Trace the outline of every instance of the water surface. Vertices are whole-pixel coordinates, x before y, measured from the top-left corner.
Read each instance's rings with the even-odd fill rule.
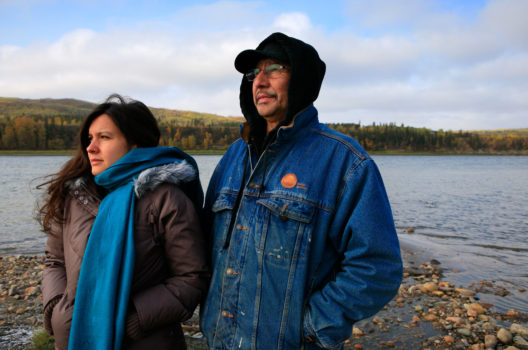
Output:
[[[492,303],[502,310],[513,308],[528,313],[528,292],[521,293],[519,289],[528,289],[528,195],[528,157],[486,156],[373,156],[382,174],[391,204],[399,237],[402,242],[409,242],[441,262],[446,271],[447,279],[462,287],[481,280],[492,281],[512,292],[510,296],[503,298],[487,296]],[[37,178],[57,171],[68,158],[56,156],[14,157],[0,156],[0,189],[2,196],[0,203],[0,255],[24,254],[29,255],[42,254],[45,246],[45,236],[32,218],[34,211],[34,203],[40,193],[34,187],[43,180]],[[196,156],[202,183],[205,189],[220,156]]]

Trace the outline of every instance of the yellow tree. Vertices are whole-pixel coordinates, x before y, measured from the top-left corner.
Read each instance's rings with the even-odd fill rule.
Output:
[[[16,138],[18,142],[18,148],[23,149],[36,149],[36,127],[35,123],[31,118],[25,117],[19,117],[15,118],[13,122],[16,135]]]
[[[4,149],[15,149],[17,148],[16,135],[14,128],[11,124],[7,124],[4,130],[4,133],[2,137],[2,145]]]

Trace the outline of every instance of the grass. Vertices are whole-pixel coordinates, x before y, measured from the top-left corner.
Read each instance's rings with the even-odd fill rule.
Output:
[[[75,151],[71,150],[0,150],[0,156],[70,156],[74,155]]]
[[[48,335],[46,331],[42,328],[38,328],[40,329],[36,330],[31,340],[30,350],[53,350],[54,348],[54,340],[53,336]]]
[[[28,349],[33,350],[54,350],[54,340],[53,336],[48,335],[46,331],[42,328],[40,328],[35,331]],[[188,337],[186,337],[187,348],[190,350],[207,350],[205,339],[195,339]]]
[[[72,156],[75,154],[75,150],[0,150],[0,156]],[[222,149],[202,150],[199,149],[195,150],[183,150],[192,155],[223,155],[227,149]]]

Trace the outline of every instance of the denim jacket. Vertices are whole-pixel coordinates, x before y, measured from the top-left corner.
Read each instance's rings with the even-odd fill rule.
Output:
[[[216,168],[208,189],[205,206],[211,242],[213,275],[207,299],[201,310],[201,325],[210,349],[338,349],[350,335],[354,322],[373,315],[395,295],[401,282],[402,266],[399,245],[386,192],[376,165],[355,140],[330,129],[318,121],[317,110],[311,105],[296,115],[291,125],[279,128],[276,139],[258,159],[244,140],[240,139],[230,147]],[[240,189],[243,193],[237,207],[237,199]]]

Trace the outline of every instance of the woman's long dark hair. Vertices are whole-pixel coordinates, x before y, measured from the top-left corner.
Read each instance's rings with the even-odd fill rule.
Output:
[[[82,176],[90,184],[94,184],[94,177],[91,172],[91,166],[88,158],[87,149],[90,142],[88,138],[89,127],[95,119],[103,114],[108,115],[124,135],[129,145],[139,147],[155,147],[159,144],[160,132],[156,119],[146,105],[141,102],[133,100],[128,100],[117,94],[111,94],[105,102],[97,106],[85,119],[78,135],[78,147],[75,155],[68,161],[64,165],[58,173],[49,175],[49,180],[37,186],[38,189],[46,187],[44,202],[37,210],[37,219],[41,225],[44,232],[51,233],[53,224],[62,224],[65,218],[65,201],[68,191],[67,182]]]

